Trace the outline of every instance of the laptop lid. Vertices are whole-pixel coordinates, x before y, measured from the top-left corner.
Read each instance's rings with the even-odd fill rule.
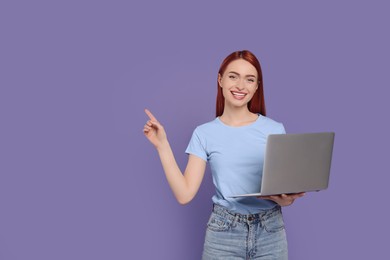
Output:
[[[235,195],[231,197],[256,196],[261,196],[316,191],[322,190],[328,187],[335,132],[325,132],[323,133],[284,134],[277,134],[269,135],[267,141],[263,169],[263,173],[261,185],[259,193]]]

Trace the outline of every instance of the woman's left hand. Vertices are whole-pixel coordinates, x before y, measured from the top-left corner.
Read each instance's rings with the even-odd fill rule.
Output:
[[[275,202],[281,206],[288,206],[292,204],[295,200],[296,199],[301,197],[305,195],[304,191],[300,193],[288,194],[273,195],[267,196],[260,196],[257,198],[271,200]]]

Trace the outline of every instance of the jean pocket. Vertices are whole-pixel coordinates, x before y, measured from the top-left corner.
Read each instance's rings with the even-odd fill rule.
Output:
[[[214,214],[212,214],[207,224],[208,229],[212,230],[213,231],[219,231],[217,232],[225,231],[229,230],[232,225],[232,222],[234,221],[225,218],[221,216]]]
[[[263,224],[266,231],[270,233],[278,232],[279,231],[284,230],[285,227],[283,218],[282,214],[280,210],[278,210],[263,218]]]

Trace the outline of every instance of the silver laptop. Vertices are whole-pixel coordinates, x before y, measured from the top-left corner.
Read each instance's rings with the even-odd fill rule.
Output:
[[[238,194],[230,197],[266,196],[271,195],[316,191],[320,191],[328,187],[333,147],[335,132],[326,132],[324,133],[283,134],[277,134],[269,135],[267,141],[263,169],[263,174],[261,183],[258,193],[244,194]]]

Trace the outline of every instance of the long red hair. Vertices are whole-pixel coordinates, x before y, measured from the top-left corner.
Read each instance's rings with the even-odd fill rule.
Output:
[[[248,104],[248,109],[253,113],[259,113],[264,116],[266,116],[266,111],[264,98],[263,87],[263,81],[261,68],[260,64],[258,60],[254,54],[247,50],[237,51],[232,53],[224,59],[220,67],[219,71],[219,75],[223,76],[224,73],[228,65],[233,61],[238,59],[242,59],[249,62],[256,68],[258,76],[258,87],[251,100]],[[224,110],[225,99],[222,92],[222,89],[219,84],[217,79],[217,88],[216,111],[216,117],[221,116]]]

